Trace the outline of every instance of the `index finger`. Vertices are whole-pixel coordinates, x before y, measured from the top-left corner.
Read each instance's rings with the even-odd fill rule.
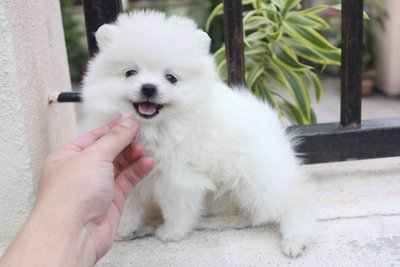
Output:
[[[114,162],[115,158],[133,141],[139,130],[139,126],[135,118],[131,116],[126,118],[120,123],[116,126],[111,129],[103,136],[96,141],[97,142],[85,150],[85,154],[91,155],[95,156],[98,160],[101,160],[110,162]]]
[[[92,145],[99,139],[105,135],[114,127],[119,124],[122,120],[122,118],[119,118],[105,125],[95,129],[75,139],[67,145],[71,145],[76,147],[80,150],[83,150]]]

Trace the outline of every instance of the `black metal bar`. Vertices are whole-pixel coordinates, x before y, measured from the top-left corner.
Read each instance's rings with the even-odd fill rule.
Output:
[[[226,54],[228,73],[228,83],[230,86],[235,85],[241,86],[245,84],[245,70],[243,34],[242,7],[242,0],[224,0],[224,36],[225,40]]]
[[[289,132],[293,132],[302,140],[297,149],[306,164],[352,160],[358,159],[377,158],[385,157],[400,156],[400,118],[388,118],[390,119],[366,120],[362,121],[359,128],[344,128],[338,123],[332,123],[304,126],[295,126],[287,128]]]
[[[363,31],[363,0],[342,0],[342,53],[341,94],[341,126],[349,126],[358,127],[358,125],[361,121],[361,92],[362,70]]]
[[[58,103],[71,103],[82,102],[82,96],[81,92],[50,92],[49,97],[49,104]]]
[[[61,103],[66,102],[80,102],[82,101],[81,92],[61,92],[58,97],[57,100],[57,102]]]
[[[84,0],[83,3],[85,18],[86,27],[87,39],[89,50],[90,58],[98,51],[98,49],[94,34],[100,26],[107,23],[111,23],[115,21],[118,15],[122,10],[122,5],[121,0]]]

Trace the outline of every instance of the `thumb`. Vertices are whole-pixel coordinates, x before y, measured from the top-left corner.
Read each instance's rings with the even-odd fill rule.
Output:
[[[114,127],[106,134],[98,140],[91,146],[85,150],[86,153],[94,155],[95,158],[110,162],[111,162],[132,142],[136,135],[138,131],[139,127],[137,122],[132,116],[124,119],[124,120]]]

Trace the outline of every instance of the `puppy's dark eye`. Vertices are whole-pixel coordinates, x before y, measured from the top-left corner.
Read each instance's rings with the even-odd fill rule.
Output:
[[[129,70],[127,71],[126,71],[125,75],[127,78],[131,76],[133,76],[137,74],[137,71],[135,70]]]
[[[176,77],[175,76],[171,74],[168,74],[165,76],[168,81],[173,84],[174,84],[178,81]]]

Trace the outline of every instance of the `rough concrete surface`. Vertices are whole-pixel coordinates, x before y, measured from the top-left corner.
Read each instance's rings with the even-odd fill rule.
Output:
[[[296,259],[288,259],[281,254],[279,247],[279,234],[275,226],[266,227],[248,228],[246,221],[238,217],[218,218],[209,218],[202,223],[198,230],[180,242],[163,243],[152,237],[126,242],[116,242],[109,253],[96,266],[257,266],[400,266],[400,158],[399,158],[368,160],[305,166],[306,171],[310,173],[316,187],[315,198],[315,212],[318,223],[318,234],[315,242],[304,255]]]
[[[314,208],[317,220],[318,233],[315,241],[302,256],[296,259],[289,259],[283,256],[279,248],[279,234],[275,226],[251,228],[246,220],[238,216],[205,218],[196,231],[180,242],[163,243],[152,237],[126,242],[115,242],[112,249],[96,266],[192,266],[319,266],[383,266],[400,266],[400,157],[395,158],[368,160],[304,166],[305,171],[311,174],[311,180],[315,183]],[[7,245],[4,241],[0,246],[0,254]]]

